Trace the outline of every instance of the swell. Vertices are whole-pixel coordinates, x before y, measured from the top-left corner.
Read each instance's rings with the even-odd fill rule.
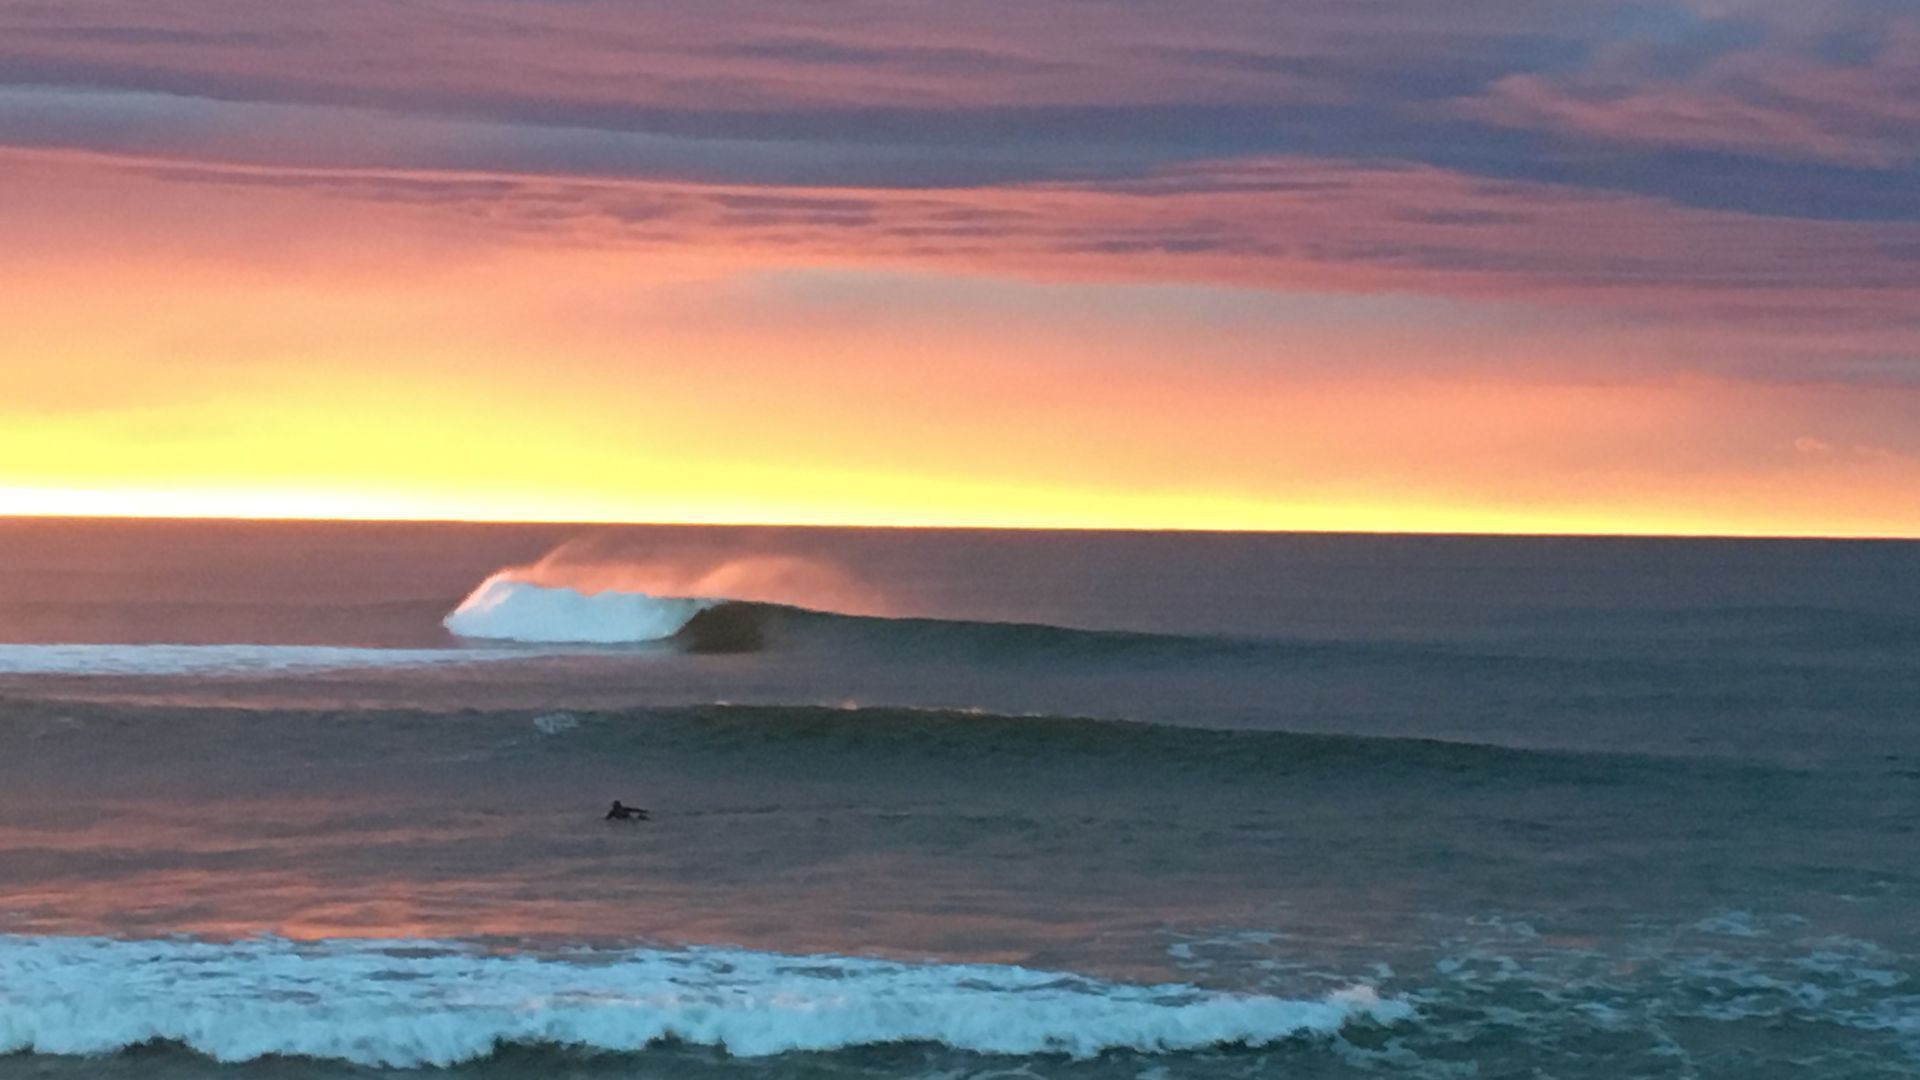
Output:
[[[547,753],[592,755],[647,752],[805,760],[816,768],[868,772],[887,766],[985,764],[1040,773],[1128,765],[1169,780],[1184,776],[1230,782],[1322,777],[1335,780],[1440,777],[1608,784],[1626,782],[1637,775],[1722,769],[1752,771],[1760,766],[1631,753],[1533,748],[1404,736],[1333,734],[1268,730],[1226,730],[1101,718],[882,707],[712,705],[668,709],[542,714],[529,722],[552,736]]]
[[[1041,623],[845,615],[762,603],[727,601],[699,610],[667,642],[689,653],[810,652],[880,658],[895,661],[1062,668],[1173,668],[1198,665],[1239,670],[1348,670],[1390,665],[1395,672],[1487,676],[1609,673],[1636,677],[1660,673],[1661,664],[1649,658],[1563,656],[1540,651],[1505,651],[1434,642],[1361,638],[1284,638],[1088,629]]]
[[[1028,658],[1050,661],[1077,659],[1168,660],[1265,656],[1274,653],[1274,643],[1233,637],[1083,629],[1036,623],[847,615],[765,603],[725,601],[695,612],[672,638],[684,650],[696,652],[749,652],[772,648],[857,648],[863,651],[961,659]]]
[[[1027,782],[1093,770],[1232,784],[1273,780],[1417,780],[1618,784],[1658,775],[1779,774],[1781,769],[1754,762],[1627,752],[1528,747],[1419,737],[1201,728],[1119,719],[871,706],[721,704],[627,709],[488,712],[375,709],[327,710],[131,706],[0,698],[0,749],[50,760],[57,754],[102,765],[125,756],[145,770],[170,757],[195,759],[259,742],[317,763],[372,753],[393,760],[428,754],[523,765],[539,762],[563,770],[622,760],[708,760],[745,768],[774,765],[785,771],[867,778],[985,765]]]
[[[1775,604],[1653,609],[1614,616],[1644,629],[1698,635],[1729,643],[1790,645],[1823,650],[1908,649],[1920,644],[1920,617],[1911,614],[1814,605]]]

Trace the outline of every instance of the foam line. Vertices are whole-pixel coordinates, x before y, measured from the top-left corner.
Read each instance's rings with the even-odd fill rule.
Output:
[[[521,649],[398,649],[331,646],[239,645],[55,644],[0,644],[0,675],[201,675],[414,667],[521,659],[540,654]]]
[[[912,1041],[995,1055],[1061,1054],[1082,1059],[1110,1050],[1162,1053],[1329,1034],[1361,1018],[1390,1024],[1413,1014],[1406,1003],[1381,1000],[1364,986],[1313,1001],[1213,992],[1182,985],[1137,986],[1009,966],[900,963],[825,955],[789,955],[724,948],[576,952],[561,955],[487,954],[459,943],[397,940],[300,943],[268,938],[229,943],[0,936],[0,1052],[97,1056],[157,1040],[176,1042],[224,1063],[285,1055],[389,1068],[445,1066],[487,1057],[501,1045],[552,1046],[606,1052],[634,1052],[665,1040],[715,1047],[744,1058]]]

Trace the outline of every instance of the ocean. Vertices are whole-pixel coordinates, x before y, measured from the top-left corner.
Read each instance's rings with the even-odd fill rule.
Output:
[[[1912,1078],[1920,1063],[1920,543],[15,520],[0,522],[0,1078],[53,1078],[594,1077],[1192,1077]],[[614,799],[649,810],[646,821],[604,820]]]

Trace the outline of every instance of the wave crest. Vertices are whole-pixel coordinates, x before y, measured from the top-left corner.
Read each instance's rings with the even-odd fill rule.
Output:
[[[678,637],[682,645],[694,651],[743,651],[760,647],[766,623],[776,610],[875,615],[885,610],[878,597],[839,568],[820,559],[755,553],[728,557],[638,553],[589,537],[563,544],[532,564],[504,568],[490,576],[442,621],[445,627],[460,637],[530,643],[615,645],[659,642]]]
[[[548,587],[497,574],[489,578],[442,621],[448,630],[460,637],[533,643],[626,644],[665,640],[674,636],[695,616],[718,601],[697,598],[657,597],[637,592],[607,591],[589,594],[569,587]]]

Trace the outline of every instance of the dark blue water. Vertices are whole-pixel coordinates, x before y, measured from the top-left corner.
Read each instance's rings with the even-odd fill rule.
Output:
[[[0,1022],[0,1075],[357,1076],[428,1065],[476,1076],[1911,1076],[1920,1065],[1920,545],[1877,543],[420,526],[11,523],[0,524]],[[650,808],[645,824],[599,820],[613,797]],[[468,596],[504,568],[503,592]]]

